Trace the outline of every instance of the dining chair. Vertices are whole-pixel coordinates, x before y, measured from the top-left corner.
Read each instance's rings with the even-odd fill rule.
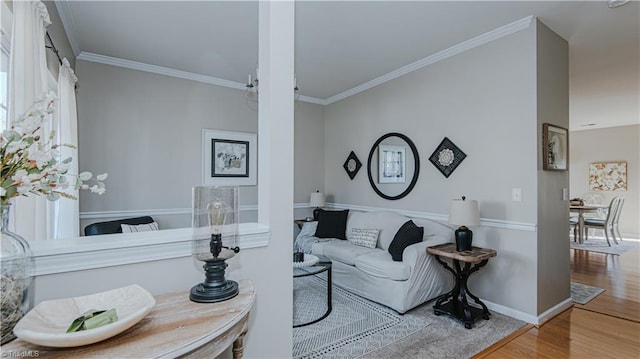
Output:
[[[591,205],[600,206],[606,203],[605,197],[601,193],[593,192],[585,192],[581,197],[586,205]],[[600,208],[595,212],[589,213],[585,213],[584,216],[586,219],[587,217],[594,218],[605,218],[607,213],[607,208]]]
[[[584,218],[584,237],[586,241],[588,238],[588,232],[589,228],[602,229],[604,230],[605,238],[609,246],[612,246],[609,237],[611,236],[615,244],[618,244],[614,227],[614,219],[616,218],[617,212],[619,208],[619,203],[622,199],[621,195],[612,199],[610,203],[608,212],[606,218],[603,219],[599,218]]]
[[[620,200],[619,200],[617,209],[616,210],[616,214],[614,218],[613,223],[614,234],[617,235],[618,238],[621,242],[623,239],[620,233],[618,224],[624,202],[624,197],[620,196]]]

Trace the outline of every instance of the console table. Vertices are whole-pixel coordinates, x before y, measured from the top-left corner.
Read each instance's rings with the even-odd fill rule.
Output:
[[[156,305],[145,318],[128,330],[114,337],[91,345],[69,348],[52,348],[36,345],[17,339],[2,346],[2,355],[9,357],[19,357],[64,358],[201,358],[205,357],[214,358],[233,344],[233,359],[240,359],[243,354],[243,338],[247,331],[249,314],[255,300],[255,290],[250,280],[239,280],[239,295],[226,301],[217,303],[196,303],[189,300],[189,290],[180,291],[156,296]]]
[[[463,322],[466,329],[471,329],[477,319],[481,317],[487,320],[490,318],[490,313],[485,304],[476,296],[471,293],[467,287],[467,283],[469,276],[487,264],[489,258],[496,256],[497,252],[492,249],[473,247],[469,251],[457,252],[455,243],[447,243],[435,246],[428,247],[427,252],[435,256],[436,260],[444,266],[447,270],[453,274],[456,280],[454,288],[449,292],[437,298],[434,308],[434,315],[446,314]],[[473,299],[475,303],[481,306],[481,309],[468,303],[467,296]],[[441,257],[452,259],[453,266],[442,260]]]

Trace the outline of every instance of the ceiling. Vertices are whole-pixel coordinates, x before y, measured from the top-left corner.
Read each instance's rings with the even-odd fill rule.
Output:
[[[620,8],[609,9],[606,1],[354,1],[345,2],[313,1],[296,1],[295,72],[302,99],[325,104],[341,98],[377,78],[475,37],[533,15],[569,42],[570,62],[570,106],[571,130],[640,124],[640,4],[636,0]],[[187,72],[222,81],[241,89],[250,72],[256,72],[258,49],[258,3],[251,1],[140,1],[57,1],[56,5],[75,54],[97,54]]]

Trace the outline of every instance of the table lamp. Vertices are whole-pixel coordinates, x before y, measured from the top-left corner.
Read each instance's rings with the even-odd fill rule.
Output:
[[[205,281],[191,288],[190,299],[195,302],[204,303],[220,302],[235,297],[238,293],[238,286],[237,282],[225,279],[225,270],[229,265],[225,262],[241,250],[237,246],[239,214],[238,209],[238,187],[193,187],[193,211],[192,226],[193,232],[192,255],[197,264],[203,269],[205,276]]]
[[[465,196],[460,199],[455,199],[451,201],[450,209],[449,222],[451,224],[461,226],[455,231],[456,249],[459,252],[470,250],[472,246],[472,240],[473,232],[466,226],[476,226],[480,224],[480,219],[479,215],[478,204],[476,200],[466,200]]]
[[[315,192],[311,193],[310,200],[310,206],[315,208],[313,211],[313,217],[315,221],[318,221],[319,215],[321,208],[319,208],[325,206],[325,199],[324,194],[318,191]]]

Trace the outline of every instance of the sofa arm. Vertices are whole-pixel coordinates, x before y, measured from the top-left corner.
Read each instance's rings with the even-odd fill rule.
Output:
[[[429,237],[421,242],[406,247],[403,253],[403,263],[409,265],[412,269],[416,267],[416,264],[423,264],[428,255],[427,250],[428,247],[440,244],[449,242],[449,238],[445,236],[435,235]]]

